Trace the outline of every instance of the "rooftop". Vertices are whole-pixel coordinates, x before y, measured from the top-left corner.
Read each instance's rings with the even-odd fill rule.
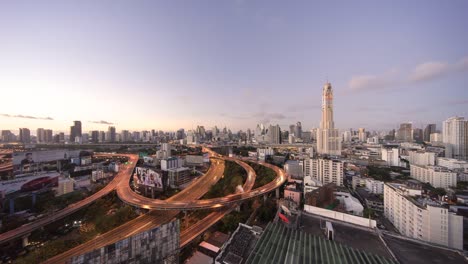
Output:
[[[283,225],[279,223],[270,223],[265,230],[263,234],[245,263],[304,263],[365,263],[369,264],[376,263],[395,263],[392,259],[372,254],[367,251],[355,249],[343,244],[297,230],[287,228]]]

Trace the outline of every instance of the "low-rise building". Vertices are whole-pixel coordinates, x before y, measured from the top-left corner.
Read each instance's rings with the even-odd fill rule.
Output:
[[[408,151],[409,155],[409,163],[412,164],[421,166],[425,166],[432,165],[430,166],[436,165],[436,161],[437,155],[435,152],[421,151]]]
[[[459,172],[468,172],[468,161],[460,160],[451,158],[439,157],[437,159],[437,165],[440,166],[445,167],[451,170]]]
[[[70,178],[66,177],[68,178],[60,178],[58,181],[58,185],[55,189],[56,193],[56,196],[60,196],[74,191],[74,180]]]
[[[349,193],[343,192],[334,192],[335,198],[339,200],[341,204],[344,204],[344,207],[347,213],[353,214],[355,215],[362,216],[364,208],[358,199],[354,197]]]
[[[190,180],[190,169],[186,167],[182,167],[178,168],[167,169],[168,175],[169,185],[173,188],[177,188],[189,182]]]

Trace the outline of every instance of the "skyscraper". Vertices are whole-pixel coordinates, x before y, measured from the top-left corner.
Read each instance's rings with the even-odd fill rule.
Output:
[[[27,128],[20,128],[19,135],[19,141],[23,143],[31,143],[30,130]]]
[[[400,127],[398,131],[398,135],[397,139],[400,141],[405,142],[411,142],[413,141],[412,132],[412,124],[410,123],[402,123],[401,125],[400,123]]]
[[[447,158],[466,159],[468,158],[468,122],[462,117],[451,117],[443,122],[443,142],[445,146],[445,155]]]
[[[321,121],[320,126],[317,130],[317,154],[339,156],[341,155],[341,140],[338,129],[334,128],[333,113],[333,93],[331,84],[328,82],[323,86],[322,97],[322,117]]]
[[[430,140],[430,134],[435,133],[436,131],[436,124],[429,124],[425,127],[424,132],[424,136],[423,134],[424,140],[425,142],[429,142]]]
[[[81,138],[82,134],[82,128],[81,121],[74,121],[74,125],[70,127],[70,142],[75,142],[77,136]]]
[[[295,128],[294,135],[296,138],[302,138],[302,126],[301,122],[298,121],[296,124]]]
[[[108,129],[108,137],[107,141],[110,142],[116,142],[116,130],[114,126],[109,126]]]
[[[272,144],[280,144],[282,143],[281,132],[280,126],[278,125],[272,126],[274,125],[270,125],[267,132],[269,141]]]

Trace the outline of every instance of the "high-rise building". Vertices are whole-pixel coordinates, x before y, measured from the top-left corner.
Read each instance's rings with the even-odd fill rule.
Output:
[[[110,142],[116,142],[116,130],[114,126],[109,126],[108,129],[108,136],[107,141]]]
[[[344,170],[344,165],[342,161],[333,159],[325,158],[317,158],[313,159],[305,159],[303,163],[304,171],[304,176],[307,176],[319,181],[323,184],[333,183],[339,186],[343,186]]]
[[[443,122],[443,130],[442,134],[443,138],[443,142],[445,146],[445,153],[447,158],[454,158],[459,159],[466,160],[468,156],[468,122],[462,117],[451,117]]]
[[[91,131],[91,142],[96,143],[100,142],[99,141],[99,131],[95,130],[93,131]]]
[[[341,155],[341,140],[338,129],[334,128],[333,113],[333,93],[331,84],[328,82],[323,86],[322,97],[322,117],[321,121],[320,126],[317,130],[317,154],[339,156]]]
[[[382,160],[386,161],[387,166],[400,166],[401,162],[400,161],[400,154],[399,147],[397,146],[383,146],[381,149],[381,156]]]
[[[16,140],[16,136],[9,130],[2,130],[1,133],[0,137],[0,141],[7,142],[11,142]]]
[[[413,141],[417,143],[422,143],[424,141],[423,134],[423,130],[419,128],[414,128],[412,132],[413,137]]]
[[[269,142],[272,144],[280,144],[282,143],[281,130],[279,125],[274,125],[276,126],[270,125],[268,129],[268,133]]]
[[[37,143],[44,143],[45,141],[45,132],[43,128],[38,128],[36,131],[36,137]]]
[[[131,141],[130,134],[131,133],[127,130],[122,130],[121,133],[121,140],[122,142],[126,142]],[[153,135],[155,136],[153,131],[152,134]]]
[[[302,137],[302,126],[301,122],[298,121],[295,126],[295,129],[294,134],[295,138],[297,138],[301,139]]]
[[[49,143],[53,142],[53,130],[49,129],[45,129],[44,134],[45,134],[45,138],[44,139],[46,143]]]
[[[359,128],[358,131],[358,137],[360,142],[366,142],[367,140],[367,134],[365,129],[363,128]]]
[[[448,206],[444,206],[436,201],[421,197],[422,192],[418,189],[412,189],[405,185],[394,183],[386,183],[384,186],[384,213],[386,217],[402,235],[452,248],[463,249],[463,216],[451,212]]]
[[[412,132],[412,124],[410,123],[402,123],[401,125],[400,123],[400,127],[398,131],[398,135],[397,139],[400,141],[405,142],[411,142],[413,141]]]
[[[19,141],[23,143],[31,143],[31,141],[30,130],[27,128],[20,128],[19,131]]]
[[[424,133],[423,138],[425,142],[429,142],[430,140],[430,136],[431,134],[436,132],[436,124],[430,124],[426,125],[426,126],[424,130]]]
[[[70,142],[76,142],[76,137],[80,137],[81,139],[82,134],[82,128],[81,121],[74,121],[74,125],[70,127]],[[78,140],[79,142],[80,140],[80,139]]]

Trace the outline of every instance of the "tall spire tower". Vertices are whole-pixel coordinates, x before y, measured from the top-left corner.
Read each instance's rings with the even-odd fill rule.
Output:
[[[338,129],[335,129],[334,125],[333,116],[333,92],[331,84],[328,82],[323,86],[322,95],[322,120],[321,118],[320,126],[317,130],[317,153],[323,155],[340,156],[341,154],[341,140]]]

